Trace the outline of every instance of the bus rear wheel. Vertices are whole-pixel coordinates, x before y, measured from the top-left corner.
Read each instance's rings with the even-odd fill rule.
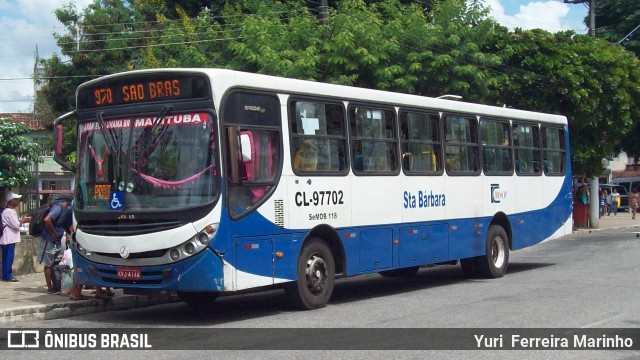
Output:
[[[333,256],[329,248],[325,242],[318,238],[311,238],[303,248],[299,256],[297,264],[297,277],[296,281],[287,285],[285,290],[290,300],[295,307],[302,310],[310,310],[325,307],[329,300],[333,291],[335,279],[335,264]]]
[[[477,258],[477,268],[480,274],[481,275],[486,278],[501,278],[506,272],[508,267],[509,255],[508,237],[504,229],[498,225],[492,225],[489,229],[486,241],[486,255]]]

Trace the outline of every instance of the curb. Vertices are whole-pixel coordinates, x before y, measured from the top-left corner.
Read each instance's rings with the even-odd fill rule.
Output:
[[[594,232],[598,232],[608,230],[613,230],[630,229],[637,228],[640,232],[640,225],[627,225],[625,226],[614,227],[602,228],[582,228],[574,230],[573,229],[572,235],[580,235],[589,234]]]
[[[158,295],[121,295],[106,301],[97,299],[91,299],[71,302],[67,301],[53,304],[31,306],[2,310],[0,310],[0,324],[8,324],[25,321],[42,320],[49,320],[103,312],[125,310],[179,302],[180,300],[175,293],[167,293]]]

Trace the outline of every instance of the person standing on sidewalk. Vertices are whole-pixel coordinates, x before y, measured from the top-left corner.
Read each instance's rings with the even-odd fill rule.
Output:
[[[54,287],[53,278],[53,267],[61,251],[61,240],[65,233],[64,228],[71,225],[67,223],[71,215],[70,203],[71,201],[71,196],[61,196],[56,199],[60,202],[51,206],[48,213],[44,218],[43,222],[44,224],[41,241],[36,255],[39,263],[44,265],[44,274],[48,293],[56,293],[61,290]]]
[[[6,206],[2,211],[0,219],[3,230],[2,235],[0,238],[0,247],[2,251],[2,281],[7,282],[18,282],[18,280],[12,276],[12,268],[16,244],[20,242],[20,227],[21,225],[30,221],[30,217],[26,216],[19,220],[15,208],[18,207],[20,201],[21,195],[9,191],[6,195]]]
[[[610,205],[608,213],[608,216],[610,216],[611,212],[615,212],[613,214],[617,216],[618,207],[618,203],[620,196],[616,188],[612,188],[612,192],[610,195]]]
[[[640,206],[640,194],[639,196],[638,191],[636,188],[632,189],[632,193],[629,198],[629,203],[632,213],[632,219],[635,220],[636,215],[637,211]]]

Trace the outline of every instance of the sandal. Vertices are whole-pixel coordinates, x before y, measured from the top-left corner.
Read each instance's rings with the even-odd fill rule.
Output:
[[[70,297],[71,300],[76,301],[84,300],[88,300],[91,298],[83,295],[80,295],[80,297]]]

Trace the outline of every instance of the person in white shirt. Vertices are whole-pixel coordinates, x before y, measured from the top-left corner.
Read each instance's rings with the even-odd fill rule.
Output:
[[[31,221],[30,217],[26,216],[19,220],[15,209],[19,204],[21,195],[9,191],[6,195],[6,206],[2,211],[0,219],[3,230],[2,235],[0,238],[0,247],[2,251],[2,281],[7,282],[18,282],[18,279],[14,278],[12,274],[12,269],[16,244],[20,242],[20,226],[23,224]]]

